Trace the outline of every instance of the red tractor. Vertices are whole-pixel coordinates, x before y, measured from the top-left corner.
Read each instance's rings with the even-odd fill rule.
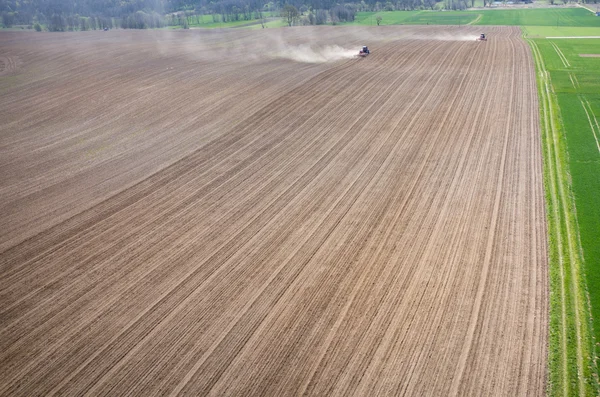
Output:
[[[365,57],[370,54],[370,52],[367,46],[362,46],[362,48],[360,50],[358,55],[362,57]]]
[[[487,39],[485,35],[485,33],[481,33],[479,37],[475,40],[480,41],[487,41]]]

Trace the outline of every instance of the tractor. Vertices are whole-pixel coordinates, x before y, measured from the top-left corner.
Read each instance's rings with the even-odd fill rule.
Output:
[[[358,55],[362,57],[365,57],[370,54],[370,52],[367,46],[361,46],[363,47],[359,50],[359,54]]]

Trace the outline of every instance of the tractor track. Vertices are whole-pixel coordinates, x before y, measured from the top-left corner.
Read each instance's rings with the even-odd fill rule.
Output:
[[[320,28],[269,32],[97,32],[82,41],[74,34],[39,34],[24,45],[15,33],[0,34],[0,43],[23,62],[22,73],[46,69],[33,78],[9,84],[0,79],[0,113],[7,123],[0,127],[0,206],[7,215],[0,223],[0,361],[3,371],[0,394],[21,395],[291,395],[544,395],[546,385],[547,300],[546,245],[539,128],[533,60],[517,28],[489,28],[489,42],[423,40],[432,27],[388,27],[381,29]],[[366,36],[373,51],[369,57],[326,64],[306,64],[238,52],[249,43],[269,42],[271,34],[294,46],[307,41],[348,46]],[[100,44],[117,62],[99,64],[94,48]],[[200,56],[208,41],[215,45],[216,59]],[[451,36],[454,28],[434,27],[443,36]],[[473,27],[463,27],[461,33],[479,34]]]

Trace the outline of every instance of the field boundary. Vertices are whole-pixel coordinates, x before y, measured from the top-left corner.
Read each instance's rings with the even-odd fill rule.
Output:
[[[578,3],[576,3],[576,7],[577,6],[584,9],[589,11],[594,14],[597,12],[590,8],[589,8],[585,5]]]
[[[478,23],[481,19],[482,18],[482,14],[478,14],[477,18],[472,21],[466,24],[469,25],[474,25]]]
[[[548,394],[565,396],[578,395],[596,395],[598,387],[594,378],[590,307],[586,295],[585,275],[582,271],[582,254],[575,203],[568,168],[568,151],[562,126],[558,100],[553,90],[549,73],[546,69],[542,55],[536,43],[532,39],[527,39],[535,59],[540,105],[540,110],[545,188],[549,246],[550,304],[548,375]]]

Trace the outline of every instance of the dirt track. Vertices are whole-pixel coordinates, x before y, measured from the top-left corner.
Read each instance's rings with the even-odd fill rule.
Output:
[[[119,31],[70,34],[0,33],[0,56],[20,60],[19,70],[0,79],[0,324],[0,395],[121,395],[204,394],[223,395],[544,395],[546,378],[547,300],[546,243],[538,114],[533,61],[518,28],[490,28],[488,43],[474,41],[480,30],[426,26],[355,30],[336,28],[211,32]],[[324,63],[303,63],[277,57],[285,42],[294,49],[303,43],[352,47],[367,43],[374,52],[367,58]]]

